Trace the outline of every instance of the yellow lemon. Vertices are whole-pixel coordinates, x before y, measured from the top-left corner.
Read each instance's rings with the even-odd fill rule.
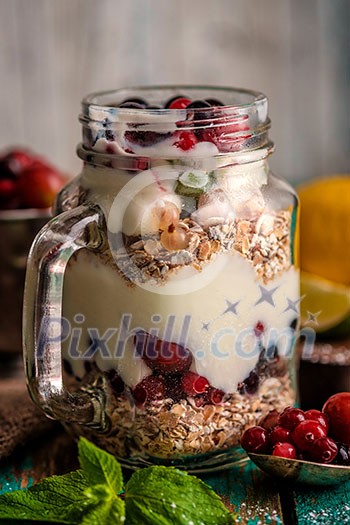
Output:
[[[350,285],[350,175],[336,175],[306,183],[298,189],[301,204],[300,223],[300,231],[301,267],[304,271],[315,274],[335,282]]]
[[[350,287],[332,282],[314,275],[303,272],[301,274],[301,319],[302,325],[314,328],[316,332],[323,332],[332,330],[332,333],[340,335],[349,331],[350,323]]]

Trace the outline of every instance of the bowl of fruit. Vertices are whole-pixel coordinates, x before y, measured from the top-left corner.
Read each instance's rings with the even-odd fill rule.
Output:
[[[28,253],[34,237],[51,216],[50,210],[56,194],[66,182],[66,177],[44,159],[25,150],[16,148],[7,151],[0,155],[0,244],[2,245],[0,263],[0,352],[11,354],[21,352],[21,339],[22,305],[26,263]]]
[[[350,480],[350,392],[343,392],[331,396],[326,402],[321,411],[312,409],[305,411],[289,406],[280,413],[276,411],[271,412],[260,421],[258,426],[254,426],[246,430],[242,437],[241,444],[252,461],[262,470],[268,474],[286,480],[312,485],[331,485]]]

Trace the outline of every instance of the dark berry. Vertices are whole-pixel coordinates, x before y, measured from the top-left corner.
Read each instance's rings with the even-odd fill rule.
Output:
[[[238,389],[239,393],[243,394],[245,393],[252,394],[256,393],[257,390],[259,385],[259,377],[257,373],[253,371],[249,373],[249,375],[238,387]]]
[[[313,445],[309,452],[312,459],[317,462],[324,463],[329,463],[333,461],[336,457],[338,452],[338,448],[334,440],[328,437],[322,437],[317,439]]]
[[[290,324],[290,328],[292,328],[293,330],[297,330],[296,329],[298,325],[298,320],[296,317]]]
[[[176,100],[179,99],[187,98],[183,95],[179,94],[172,97],[165,103],[164,108],[169,109],[171,104]]]
[[[210,388],[208,394],[208,398],[210,403],[217,405],[221,403],[222,403],[225,394],[222,390],[215,388]]]
[[[105,131],[105,136],[106,140],[110,141],[114,141],[115,140],[115,136],[113,132],[114,131],[108,130]]]
[[[195,146],[195,145],[198,141],[195,134],[193,132],[187,131],[182,131],[184,132],[180,132],[179,137],[176,143],[175,142],[175,146],[182,150],[186,151],[190,149]]]
[[[114,393],[118,395],[123,393],[125,389],[125,385],[122,379],[118,373],[114,370],[111,370],[107,372],[107,377],[110,385]]]
[[[325,414],[329,423],[329,432],[332,437],[338,441],[350,446],[350,392],[343,392],[331,396],[326,402],[322,410]]]
[[[335,459],[334,463],[345,466],[350,466],[350,448],[346,445],[342,444],[338,444],[338,453]]]
[[[291,443],[284,442],[282,443],[277,443],[274,447],[272,453],[273,456],[277,456],[279,457],[291,459],[295,459],[297,455],[296,453],[296,449],[295,448]]]
[[[184,374],[182,378],[181,386],[184,393],[189,396],[193,396],[207,392],[209,388],[210,384],[206,378],[195,373],[189,371]]]
[[[136,102],[125,102],[121,104],[120,103],[119,108],[136,109],[145,109],[146,106],[140,104]]]
[[[324,426],[326,432],[328,432],[329,424],[327,418],[321,411],[313,409],[311,409],[305,412],[305,416],[306,420],[312,420],[316,421],[323,426]]]
[[[288,407],[280,414],[279,421],[279,425],[292,431],[295,427],[305,420],[305,416],[303,411],[296,408]]]
[[[277,426],[271,430],[269,436],[270,443],[274,445],[278,443],[290,442],[291,440],[290,436],[291,432],[287,429],[283,427],[279,426]]]
[[[125,131],[125,139],[129,141],[134,144],[145,147],[150,146],[157,144],[170,137],[172,133],[161,133],[150,131]]]
[[[173,100],[169,106],[169,109],[183,109],[187,108],[191,101],[191,100],[185,97],[179,97],[174,100]]]
[[[304,420],[296,426],[292,432],[292,442],[302,451],[312,452],[311,451],[316,441],[320,438],[326,437],[326,432],[323,426],[316,421],[310,420]]]
[[[155,376],[146,376],[141,382],[137,384],[133,391],[133,395],[135,402],[139,405],[144,405],[145,403],[164,398],[166,391],[163,379],[159,377]]]
[[[224,104],[220,101],[218,99],[212,98],[208,98],[204,100],[211,106],[214,107],[224,106]]]
[[[136,104],[144,109],[145,108],[149,105],[147,103],[143,98],[139,97],[131,97],[126,99],[118,106],[121,107],[128,107],[123,105],[127,104]]]
[[[269,430],[277,426],[278,425],[279,417],[279,412],[276,410],[272,410],[274,411],[271,411],[259,421],[259,425],[267,430]]]
[[[186,109],[203,109],[211,107],[211,104],[204,100],[194,100],[188,104]]]
[[[258,453],[262,453],[267,452],[269,446],[268,441],[268,435],[267,431],[263,428],[258,426],[254,426],[246,430],[243,435],[241,439],[241,445],[247,452]]]

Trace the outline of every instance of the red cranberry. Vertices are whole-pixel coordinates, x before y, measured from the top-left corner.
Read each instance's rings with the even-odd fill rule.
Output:
[[[185,97],[178,97],[173,100],[168,107],[170,109],[184,109],[190,104],[191,100]]]
[[[175,144],[176,146],[177,147],[185,151],[189,150],[190,149],[195,146],[196,143],[198,142],[196,136],[193,132],[187,131],[180,132],[179,137],[179,138]]]
[[[194,396],[198,394],[202,394],[208,391],[210,384],[206,378],[195,373],[189,371],[184,374],[182,378],[182,388],[186,395],[190,396]]]
[[[257,323],[254,328],[254,332],[256,336],[256,337],[260,337],[264,332],[265,328],[263,323],[259,321]]]
[[[313,460],[317,462],[324,463],[329,463],[333,461],[336,457],[338,452],[338,448],[334,440],[328,437],[321,437],[315,441],[314,445],[310,451],[310,455]]]
[[[241,445],[247,452],[258,453],[262,453],[267,452],[268,448],[268,435],[267,431],[263,428],[258,426],[254,426],[246,430],[243,435],[241,439]]]
[[[327,418],[321,411],[313,409],[311,409],[305,412],[305,416],[306,420],[315,420],[325,428],[326,432],[328,432],[329,424]]]
[[[218,405],[216,404],[220,404],[223,400],[225,394],[222,390],[215,388],[210,388],[208,394],[209,401],[213,404]]]
[[[284,458],[293,459],[295,459],[297,454],[296,453],[296,449],[291,443],[285,442],[281,443],[277,443],[274,447],[272,453],[272,455]]]
[[[135,400],[138,405],[143,405],[148,402],[164,398],[165,394],[165,387],[163,379],[159,377],[155,376],[146,376],[141,382],[137,384],[133,391],[133,395]]]
[[[293,430],[296,426],[305,420],[305,416],[303,411],[297,408],[287,407],[281,414],[279,418],[279,425],[289,430]]]
[[[270,430],[278,425],[279,417],[279,412],[276,410],[272,410],[274,411],[271,411],[259,421],[259,425],[266,429],[266,430]]]
[[[302,451],[310,451],[317,440],[322,437],[326,437],[326,433],[325,428],[316,421],[310,420],[304,420],[297,426],[295,428],[292,433],[292,439],[296,446]]]
[[[278,443],[290,442],[291,441],[290,437],[291,431],[285,428],[280,426],[276,426],[276,427],[272,429],[269,435],[269,439],[270,443],[274,445]]]
[[[190,368],[192,361],[192,355],[188,349],[182,346],[172,342],[163,341],[151,336],[145,332],[137,335],[136,338],[136,348],[148,366],[153,370],[159,373],[177,373],[186,371]]]
[[[329,432],[332,436],[336,440],[350,446],[350,392],[343,392],[331,396],[326,402],[322,410],[328,419],[329,425]]]

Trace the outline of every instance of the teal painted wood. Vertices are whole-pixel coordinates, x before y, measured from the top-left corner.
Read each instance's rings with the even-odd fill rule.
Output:
[[[350,524],[350,480],[349,482],[325,489],[308,488],[298,489],[295,494],[297,518],[298,518],[298,525],[346,525]]]

